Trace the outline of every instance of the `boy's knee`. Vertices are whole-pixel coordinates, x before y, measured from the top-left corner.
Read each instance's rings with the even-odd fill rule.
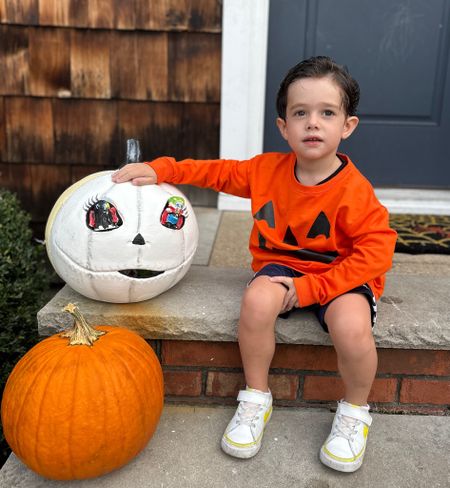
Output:
[[[352,318],[339,324],[328,325],[329,329],[335,349],[340,357],[352,357],[354,358],[364,356],[370,351],[374,349],[375,344],[370,323],[362,317],[358,318]]]
[[[371,313],[369,304],[365,296],[357,294],[350,294],[339,297],[330,304],[325,314],[325,320],[331,335],[350,337],[357,339],[361,339],[372,336],[372,332]]]
[[[249,286],[245,291],[242,298],[241,307],[241,315],[250,316],[257,320],[275,319],[280,311],[282,303],[282,298],[279,293],[274,293],[273,286],[266,286],[259,284],[255,286]]]

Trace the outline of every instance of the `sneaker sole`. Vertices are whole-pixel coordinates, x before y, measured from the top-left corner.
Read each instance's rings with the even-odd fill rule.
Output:
[[[272,409],[265,423],[263,431],[261,436],[258,442],[253,446],[245,448],[241,448],[233,445],[231,445],[227,442],[225,437],[222,437],[221,442],[221,447],[224,452],[230,456],[243,459],[247,459],[251,458],[257,454],[261,448],[264,431],[272,415]]]
[[[355,461],[351,462],[342,462],[329,457],[328,455],[324,453],[322,449],[320,451],[320,461],[325,465],[337,471],[344,472],[353,472],[357,470],[361,467],[363,460],[364,454],[359,458]]]
[[[235,446],[229,445],[223,437],[221,443],[221,447],[224,452],[232,457],[244,459],[248,459],[256,455],[259,451],[261,447],[261,441],[250,448],[239,448]]]

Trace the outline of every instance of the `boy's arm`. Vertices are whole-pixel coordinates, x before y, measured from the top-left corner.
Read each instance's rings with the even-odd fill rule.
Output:
[[[188,184],[208,188],[243,197],[250,197],[249,168],[252,160],[245,161],[229,160],[200,160],[186,159],[178,162],[172,157],[160,157],[150,162],[140,163],[131,163],[126,165],[112,175],[112,182],[119,183],[130,181],[136,185],[152,184],[165,182],[176,184]]]
[[[397,235],[395,231],[389,227],[388,211],[378,202],[374,194],[369,196],[366,206],[354,210],[348,221],[344,231],[353,240],[353,248],[349,255],[337,258],[336,263],[331,269],[321,274],[310,274],[294,279],[298,300],[301,307],[317,303],[324,304],[336,297],[350,290],[385,274],[391,267]],[[361,211],[364,207],[366,211]]]
[[[157,183],[166,182],[174,184],[189,184],[201,187],[208,188],[242,197],[250,197],[250,192],[249,173],[252,160],[245,161],[229,160],[200,160],[186,159],[181,161],[177,161],[173,158],[169,157],[160,157],[146,164],[150,166],[155,172],[157,176]]]

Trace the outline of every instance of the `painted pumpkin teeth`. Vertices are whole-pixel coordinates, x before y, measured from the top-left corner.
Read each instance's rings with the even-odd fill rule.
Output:
[[[119,273],[131,278],[144,279],[154,277],[164,273],[164,271],[159,271],[140,269],[129,269],[125,270],[119,270]]]

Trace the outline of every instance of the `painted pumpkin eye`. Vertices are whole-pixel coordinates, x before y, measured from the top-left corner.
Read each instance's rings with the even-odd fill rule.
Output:
[[[164,208],[161,214],[160,221],[162,225],[166,227],[171,229],[178,230],[182,228],[188,215],[186,206],[185,201],[182,197],[173,196],[168,199]]]
[[[122,219],[118,213],[116,207],[106,200],[99,200],[94,203],[89,203],[86,213],[86,225],[92,230],[96,232],[100,232],[113,230],[121,226],[123,223]]]

